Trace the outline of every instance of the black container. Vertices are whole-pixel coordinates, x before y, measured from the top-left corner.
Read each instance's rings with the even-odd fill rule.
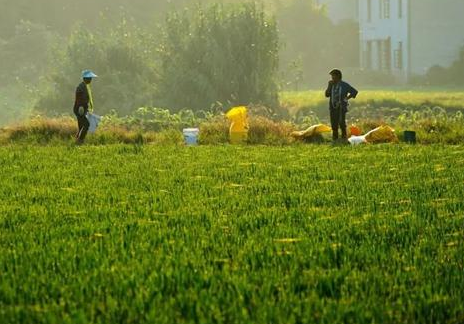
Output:
[[[404,142],[412,144],[415,144],[416,142],[416,132],[414,131],[404,131]]]

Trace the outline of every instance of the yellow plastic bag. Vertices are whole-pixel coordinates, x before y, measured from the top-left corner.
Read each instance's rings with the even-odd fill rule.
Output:
[[[233,144],[240,144],[246,142],[248,135],[248,127],[247,112],[247,108],[243,106],[233,108],[227,112],[226,117],[231,121],[230,130],[230,142]]]
[[[320,124],[309,127],[308,129],[301,131],[295,131],[291,133],[291,136],[297,139],[301,139],[308,138],[324,133],[332,131],[331,127],[328,126],[323,124]]]
[[[243,144],[247,142],[248,138],[248,132],[230,132],[230,137],[229,137],[231,145],[232,144]]]
[[[239,107],[232,108],[228,113],[227,111],[226,117],[231,121],[230,132],[247,132],[248,130],[247,115],[247,108],[243,106]]]
[[[385,125],[372,130],[365,135],[365,139],[368,143],[383,142],[398,142],[398,139],[395,133],[395,130],[389,126]]]

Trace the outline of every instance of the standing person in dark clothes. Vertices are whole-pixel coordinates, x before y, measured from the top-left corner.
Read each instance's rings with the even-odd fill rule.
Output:
[[[93,103],[92,92],[90,86],[92,79],[98,76],[90,70],[86,70],[82,72],[83,82],[79,84],[76,90],[76,95],[74,107],[73,111],[77,118],[78,124],[78,132],[76,136],[76,144],[83,144],[89,128],[89,122],[87,118],[88,112],[93,110]]]
[[[343,141],[347,139],[347,135],[346,114],[348,110],[349,103],[348,102],[349,99],[356,98],[358,91],[349,84],[343,81],[342,80],[342,71],[335,69],[329,73],[333,79],[328,82],[328,87],[325,92],[325,96],[330,99],[330,113],[331,125],[333,133],[333,140],[337,141],[339,137],[338,129],[341,128]]]

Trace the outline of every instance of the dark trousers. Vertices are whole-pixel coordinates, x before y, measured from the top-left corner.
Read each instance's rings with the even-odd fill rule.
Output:
[[[338,129],[340,128],[342,133],[342,137],[343,139],[347,139],[347,133],[346,116],[346,112],[343,108],[339,107],[341,108],[332,108],[330,109],[330,113],[331,125],[333,133],[333,140],[337,140],[339,137],[339,133]]]
[[[84,141],[88,131],[90,124],[89,126],[89,122],[86,116],[84,115],[82,116],[78,114],[76,114],[77,119],[78,123],[78,132],[76,136],[76,139],[80,142],[82,143]]]

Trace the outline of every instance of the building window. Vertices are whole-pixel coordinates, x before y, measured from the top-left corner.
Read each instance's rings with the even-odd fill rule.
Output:
[[[402,0],[398,0],[398,16],[400,19],[403,18],[403,2]]]
[[[367,21],[370,22],[372,21],[372,0],[367,0]]]
[[[379,18],[382,19],[389,19],[390,17],[390,0],[379,0]]]
[[[383,67],[383,54],[382,45],[383,41],[381,40],[377,40],[376,43],[376,52],[377,56],[375,64],[375,69],[379,71],[381,71]]]
[[[404,67],[403,62],[403,42],[400,42],[399,41],[397,50],[395,50],[394,55],[395,64],[395,68],[400,69],[398,70],[403,70]]]
[[[389,72],[391,71],[391,58],[392,54],[391,53],[391,39],[389,38],[380,42],[381,55],[380,62],[380,68],[382,71]]]
[[[382,1],[383,9],[383,18],[385,19],[389,19],[390,17],[390,0],[384,0]]]
[[[373,68],[372,63],[372,41],[367,41],[366,46],[364,61],[364,65],[366,69],[370,70]]]

